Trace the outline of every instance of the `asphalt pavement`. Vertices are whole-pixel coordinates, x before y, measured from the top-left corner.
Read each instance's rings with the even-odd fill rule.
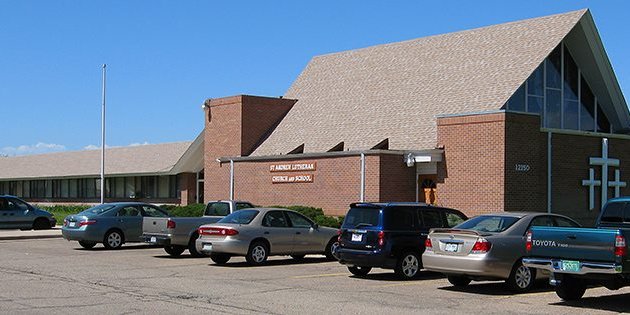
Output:
[[[57,314],[80,313],[115,314],[142,313],[167,314],[212,314],[217,313],[240,314],[317,314],[328,313],[369,314],[607,314],[630,311],[630,289],[626,288],[616,291],[599,288],[589,289],[582,301],[569,303],[562,302],[551,288],[542,283],[531,293],[514,295],[508,291],[502,282],[474,282],[466,288],[453,288],[440,274],[423,272],[418,280],[398,281],[391,270],[374,269],[366,278],[353,277],[340,263],[327,261],[321,256],[313,255],[300,262],[287,257],[273,257],[266,266],[249,267],[242,258],[234,258],[225,266],[217,266],[207,258],[194,259],[186,254],[179,258],[171,258],[160,248],[137,245],[125,245],[121,250],[107,251],[100,244],[92,250],[81,249],[77,243],[56,239],[0,240],[0,314]]]
[[[60,227],[53,227],[55,228],[44,230],[29,230],[23,231],[18,229],[12,230],[0,230],[0,241],[5,240],[33,239],[57,238],[61,238],[62,236]]]

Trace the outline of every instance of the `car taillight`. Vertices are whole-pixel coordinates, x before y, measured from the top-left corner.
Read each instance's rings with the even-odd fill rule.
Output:
[[[425,241],[425,250],[430,250],[431,252],[432,248],[432,242],[430,238],[428,236]]]
[[[342,231],[340,228],[337,232],[338,237],[337,240],[339,242],[341,242],[342,232]]]
[[[385,239],[385,233],[383,231],[379,231],[378,234],[378,244],[381,248],[384,244]]]
[[[167,227],[168,229],[172,229],[176,228],[176,222],[170,219],[168,219],[167,222]]]
[[[531,251],[532,247],[532,232],[530,231],[528,231],[526,235],[526,251],[529,253]]]
[[[472,253],[474,254],[487,253],[491,248],[491,243],[489,242],[485,239],[481,238],[482,239],[477,240],[472,249]]]
[[[615,241],[615,256],[620,257],[626,256],[625,255],[627,250],[626,248],[626,244],[625,237],[621,235],[617,235]]]
[[[239,233],[236,229],[230,228],[208,227],[202,227],[198,229],[198,234],[201,235],[212,235],[231,236],[236,235]]]
[[[78,223],[79,228],[80,227],[83,226],[92,225],[96,223],[96,220],[85,220],[87,221],[82,221]]]

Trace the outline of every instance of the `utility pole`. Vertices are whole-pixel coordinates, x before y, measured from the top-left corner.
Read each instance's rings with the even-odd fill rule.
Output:
[[[100,193],[101,191],[100,200],[101,205],[104,203],[105,189],[105,176],[104,178],[105,166],[105,107],[106,85],[106,64],[102,64],[102,116],[101,118],[102,122],[102,126],[101,130],[102,134],[101,151],[101,161],[100,184]]]

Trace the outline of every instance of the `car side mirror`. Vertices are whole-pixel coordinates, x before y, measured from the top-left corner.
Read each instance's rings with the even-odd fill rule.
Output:
[[[315,223],[312,225],[312,227],[313,229],[318,230],[319,229],[319,225]]]

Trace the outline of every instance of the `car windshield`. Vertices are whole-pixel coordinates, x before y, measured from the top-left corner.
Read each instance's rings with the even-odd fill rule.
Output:
[[[346,216],[342,228],[362,228],[366,227],[379,226],[379,221],[381,208],[358,207],[350,209]]]
[[[459,229],[476,230],[474,231],[485,232],[499,233],[506,230],[521,218],[517,217],[505,216],[499,216],[485,215],[473,218],[460,224],[455,226],[454,228]]]
[[[236,212],[235,212],[225,217],[218,221],[218,223],[229,223],[244,224],[248,224],[256,217],[259,212],[258,210],[241,210]]]
[[[83,211],[79,214],[87,215],[85,214],[94,214],[99,215],[105,212],[114,208],[116,206],[109,204],[102,204],[90,208]]]

